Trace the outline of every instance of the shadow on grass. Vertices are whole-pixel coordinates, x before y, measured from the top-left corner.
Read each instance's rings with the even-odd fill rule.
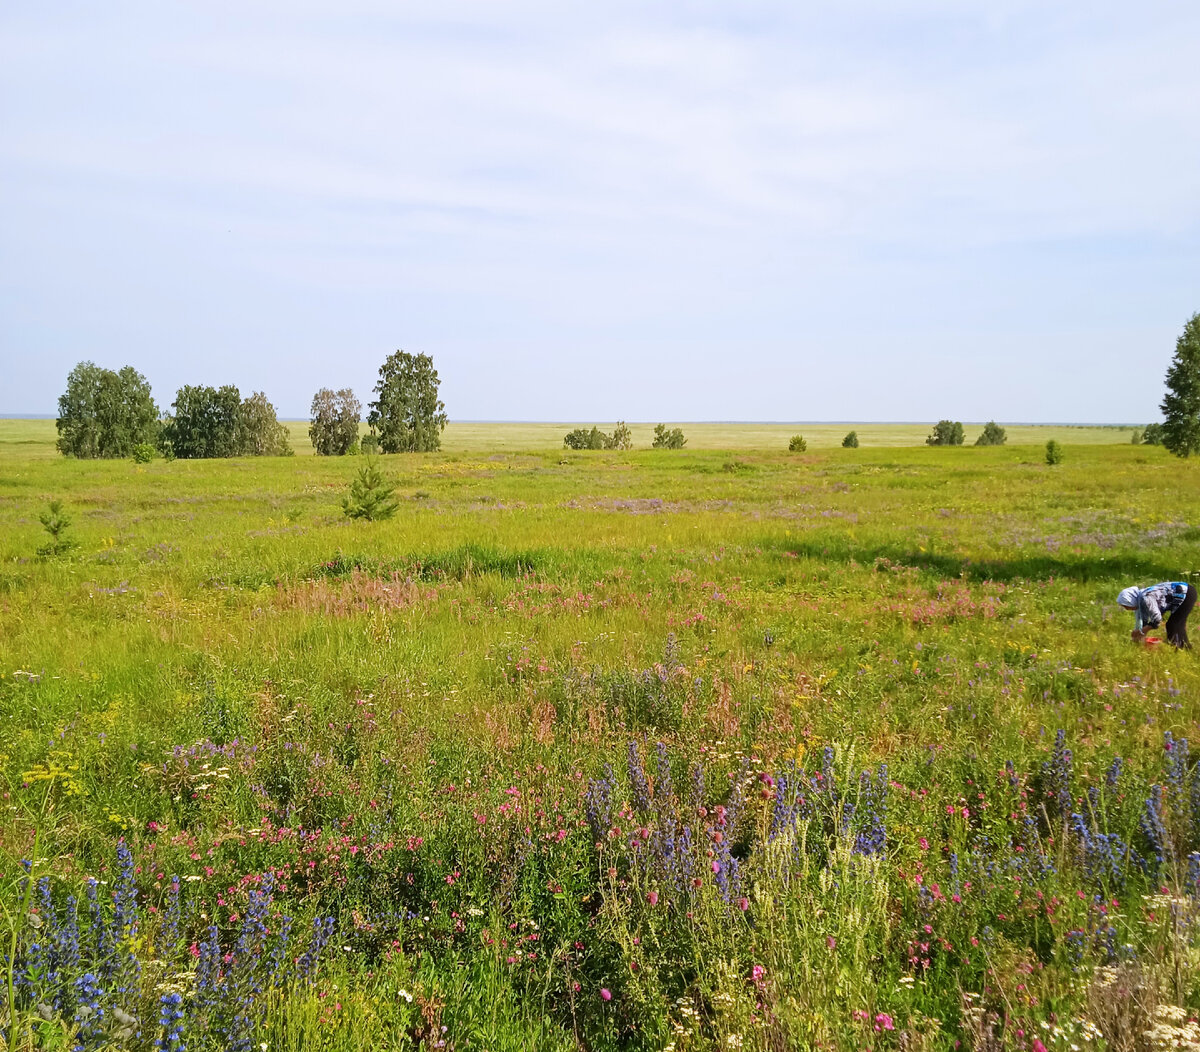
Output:
[[[1011,558],[974,560],[961,556],[913,549],[898,544],[854,545],[831,539],[826,541],[790,542],[769,541],[763,544],[764,549],[825,562],[856,563],[866,565],[908,567],[945,579],[964,578],[974,581],[993,581],[1009,583],[1020,580],[1068,579],[1082,583],[1101,582],[1144,585],[1167,580],[1190,580],[1200,578],[1200,569],[1190,569],[1200,560],[1191,553],[1174,562],[1163,554],[1143,554],[1119,551],[1103,554],[1084,554],[1060,557],[1049,553],[1018,555]]]
[[[415,552],[396,559],[381,560],[372,556],[339,553],[313,570],[313,577],[342,577],[355,572],[383,576],[398,574],[426,581],[461,580],[488,575],[511,579],[533,575],[548,576],[589,577],[601,573],[608,564],[608,557],[592,549],[543,548],[514,550],[479,544],[464,544],[438,551]]]

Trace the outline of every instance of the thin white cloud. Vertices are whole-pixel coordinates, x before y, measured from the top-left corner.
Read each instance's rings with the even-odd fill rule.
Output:
[[[1066,339],[1083,341],[1098,292],[1110,313],[1118,289],[1139,332],[1179,326],[1188,282],[1158,276],[1197,267],[1200,71],[1193,55],[1200,13],[1162,2],[1137,11],[1115,4],[856,0],[840,5],[569,5],[538,2],[332,5],[306,1],[297,4],[165,6],[131,2],[69,21],[20,3],[0,22],[1,141],[0,278],[21,302],[0,326],[0,355],[46,345],[30,301],[50,306],[79,286],[117,278],[68,261],[52,288],[29,261],[51,254],[83,261],[103,246],[133,274],[155,256],[158,288],[175,270],[179,287],[142,307],[166,327],[163,302],[186,303],[200,281],[234,321],[260,310],[287,310],[290,296],[323,296],[329,333],[352,310],[356,328],[376,335],[407,327],[455,356],[452,372],[469,371],[473,353],[483,374],[515,338],[557,375],[562,336],[627,345],[720,360],[729,331],[751,335],[743,357],[789,376],[822,374],[799,363],[823,347],[875,346],[882,325],[913,334],[905,354],[962,341],[961,333],[1003,321],[1023,333],[1011,353],[1042,363]],[[556,416],[589,402],[593,382],[564,392],[546,380],[527,389],[523,414]],[[780,415],[778,391],[735,381],[720,392],[743,407],[721,415]],[[1117,358],[1104,359],[1114,407],[1134,388],[1149,417],[1153,385]],[[65,373],[74,343],[111,339],[118,355],[126,332],[93,320],[64,343],[52,369]],[[60,381],[49,366],[25,366],[27,399],[44,403]],[[686,377],[669,394],[678,417],[713,397]],[[878,416],[906,416],[887,408],[897,377],[867,392]],[[1012,416],[1028,415],[1034,399],[1015,390]],[[317,338],[306,316],[288,346]],[[1080,415],[1100,396],[1075,390]],[[974,397],[966,367],[957,397]],[[465,415],[500,415],[472,402]],[[880,359],[870,376],[895,368]]]

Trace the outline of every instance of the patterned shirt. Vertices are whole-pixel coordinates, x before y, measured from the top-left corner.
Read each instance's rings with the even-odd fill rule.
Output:
[[[1144,628],[1155,628],[1162,622],[1164,615],[1181,607],[1187,596],[1188,584],[1181,582],[1162,582],[1139,591],[1139,604],[1137,610],[1136,629],[1140,631]]]

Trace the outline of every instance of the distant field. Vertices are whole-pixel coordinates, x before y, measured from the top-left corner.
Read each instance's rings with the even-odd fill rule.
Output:
[[[694,423],[669,422],[669,427],[683,427],[690,449],[786,449],[790,436],[801,433],[813,449],[838,447],[849,430],[857,431],[861,447],[898,447],[923,445],[932,423]],[[598,424],[602,430],[611,430],[615,422],[574,422],[576,423],[450,422],[443,436],[443,449],[447,452],[472,452],[486,450],[541,451],[561,448],[564,435],[573,428]],[[1024,425],[1006,425],[1009,445],[1043,444],[1051,437],[1065,444],[1114,444],[1130,442],[1132,428],[1126,426]],[[55,455],[56,430],[53,419],[0,419],[0,457],[16,456],[31,458]],[[302,455],[313,453],[307,435],[308,421],[286,421],[296,453]],[[654,423],[632,423],[634,448],[648,448],[653,440]],[[965,424],[966,444],[972,444],[982,429],[982,423]]]

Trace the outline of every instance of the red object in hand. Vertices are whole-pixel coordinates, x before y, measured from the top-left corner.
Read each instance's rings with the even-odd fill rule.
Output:
[[[1147,636],[1144,640],[1144,644],[1149,647],[1157,645],[1161,643],[1162,639],[1158,637]]]

